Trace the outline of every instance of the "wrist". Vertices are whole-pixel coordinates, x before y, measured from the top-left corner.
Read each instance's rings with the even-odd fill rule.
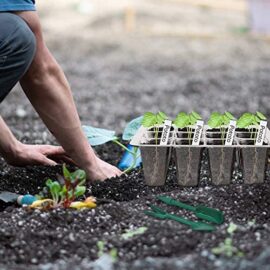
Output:
[[[22,147],[22,143],[16,140],[12,140],[12,141],[5,145],[1,150],[2,155],[6,161],[11,161],[15,159],[19,156],[22,151],[21,152]]]

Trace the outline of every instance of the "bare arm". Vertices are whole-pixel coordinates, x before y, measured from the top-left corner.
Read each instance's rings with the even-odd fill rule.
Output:
[[[62,70],[46,46],[42,34],[41,27],[38,16],[36,12],[21,12],[16,13],[25,20],[35,35],[37,43],[37,51],[30,68],[20,82],[24,91],[32,104],[46,125],[72,159],[82,168],[86,170],[89,178],[94,180],[98,179],[101,180],[118,175],[121,173],[117,168],[106,163],[97,158],[93,150],[90,146],[82,130],[80,121],[73,99],[69,85]]]
[[[59,147],[47,145],[26,145],[19,142],[14,136],[2,118],[0,116],[0,128],[1,132],[0,141],[0,155],[11,165],[18,166],[33,165],[37,164],[38,165],[42,164],[45,165],[54,165],[58,164],[52,159],[58,159],[69,161],[71,160],[65,155],[65,152],[62,147]]]

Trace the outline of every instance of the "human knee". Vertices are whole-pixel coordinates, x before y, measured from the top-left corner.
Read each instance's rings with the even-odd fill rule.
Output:
[[[13,14],[6,13],[4,14],[0,14],[0,42],[0,50],[1,54],[7,56],[8,58],[14,56],[18,60],[23,60],[24,63],[32,61],[36,50],[36,39],[33,33],[23,19],[18,16]]]
[[[15,40],[16,38],[16,42],[14,44],[14,48],[16,52],[21,52],[27,58],[29,58],[29,60],[32,60],[34,56],[36,49],[36,39],[33,33],[30,29],[26,24],[21,24],[15,34],[16,35]]]

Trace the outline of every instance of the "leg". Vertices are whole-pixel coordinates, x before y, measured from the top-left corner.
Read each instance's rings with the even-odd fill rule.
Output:
[[[12,89],[19,80],[21,79],[28,69],[33,59],[35,52],[36,44],[36,40],[34,35],[30,29],[24,21],[19,17],[11,13],[0,13],[0,104],[6,96]]]

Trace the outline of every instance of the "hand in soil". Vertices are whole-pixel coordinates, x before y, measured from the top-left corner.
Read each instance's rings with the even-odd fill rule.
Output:
[[[47,145],[30,145],[22,144],[20,143],[15,153],[9,156],[6,161],[11,165],[15,166],[38,165],[49,165],[53,166],[58,164],[56,162],[63,161],[70,163],[74,163],[66,153],[62,147]]]
[[[118,168],[102,160],[97,157],[96,160],[96,166],[91,170],[87,172],[88,179],[91,181],[97,181],[95,180],[103,181],[110,178],[119,176],[123,173]]]

